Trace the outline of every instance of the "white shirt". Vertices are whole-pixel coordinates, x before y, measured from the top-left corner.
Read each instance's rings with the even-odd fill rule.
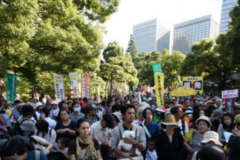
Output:
[[[186,135],[184,134],[188,133],[189,129],[188,125],[186,121],[184,121],[185,129],[184,133],[183,134],[182,127],[182,121],[180,119],[178,122],[178,127],[180,128],[181,132],[182,135]]]
[[[56,121],[49,117],[47,117],[46,116],[45,121],[48,122],[50,128],[55,128],[56,124]]]
[[[100,121],[93,123],[91,126],[90,130],[90,134],[93,138],[93,139],[97,140],[100,145],[105,142],[108,141],[110,141],[112,131],[110,130],[112,129],[106,128],[102,128],[101,123],[101,121]]]
[[[55,142],[56,144],[55,140],[56,142],[56,132],[53,128],[49,128],[48,133],[43,137],[42,133],[39,133],[38,137],[39,136],[43,138],[49,142],[54,145],[56,145]]]

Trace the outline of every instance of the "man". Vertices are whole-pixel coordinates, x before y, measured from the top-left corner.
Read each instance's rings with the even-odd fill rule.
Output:
[[[50,117],[49,116],[49,110],[47,108],[43,108],[42,111],[41,116],[40,114],[40,119],[43,120],[44,120],[48,123],[50,128],[55,128],[56,124],[56,121]]]
[[[56,120],[59,114],[60,109],[58,107],[58,103],[55,101],[52,102],[52,107],[50,111],[50,116],[51,118]]]
[[[185,136],[185,135],[189,130],[189,126],[188,128],[187,122],[182,119],[183,117],[183,112],[181,108],[177,106],[176,106],[172,108],[171,108],[170,112],[172,113],[170,114],[173,114],[178,124],[178,126],[182,135]]]
[[[90,124],[91,125],[96,122],[100,120],[98,116],[97,115],[97,109],[96,105],[92,104],[88,106],[87,109],[87,113],[85,117],[89,122]]]
[[[123,123],[114,128],[111,139],[112,148],[113,150],[116,154],[118,158],[132,158],[134,157],[134,153],[132,152],[125,152],[117,147],[119,143],[121,139],[122,140],[126,143],[133,146],[133,148],[132,149],[136,151],[136,149],[140,151],[142,151],[145,149],[146,143],[146,137],[143,129],[139,126],[133,124],[133,122],[135,118],[135,107],[132,105],[128,105],[123,109],[122,113],[123,117]],[[135,135],[135,137],[127,138],[123,138],[123,135],[125,131],[132,131]]]
[[[99,145],[100,145],[100,148],[103,159],[111,159],[110,154],[111,156],[111,145],[110,141],[111,133],[111,128],[113,128],[113,119],[112,115],[106,114],[105,114],[102,119],[101,121],[96,122],[91,126],[90,133],[93,138],[93,139],[97,140]]]

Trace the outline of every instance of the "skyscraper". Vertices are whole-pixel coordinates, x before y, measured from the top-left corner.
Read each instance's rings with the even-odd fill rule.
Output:
[[[211,15],[207,15],[202,17],[187,21],[174,25],[173,41],[173,45],[172,49],[175,50],[177,50],[187,54],[187,53],[191,52],[191,48],[194,43],[201,40],[205,38],[210,38],[208,37],[215,39],[219,33],[219,24],[214,20],[213,19]]]
[[[229,15],[232,10],[237,4],[237,0],[223,0],[222,2],[221,15],[220,28],[220,32],[226,32],[228,29],[229,24],[231,20],[230,15]]]
[[[139,53],[144,52],[150,52],[165,49],[163,48],[169,49],[169,44],[170,34],[169,29],[167,29],[159,24],[159,22],[157,19],[153,19],[133,26],[133,33],[136,41],[136,45],[139,52]]]

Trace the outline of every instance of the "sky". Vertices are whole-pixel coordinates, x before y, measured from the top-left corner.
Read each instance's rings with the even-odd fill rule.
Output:
[[[126,50],[130,36],[132,32],[133,25],[149,20],[156,18],[158,18],[161,25],[171,29],[172,26],[177,23],[192,19],[211,14],[213,15],[215,20],[219,23],[220,19],[221,7],[222,0],[120,0],[120,4],[117,12],[111,15],[110,19],[103,25],[106,27],[107,32],[104,36],[104,43],[106,46],[109,42],[116,41]]]

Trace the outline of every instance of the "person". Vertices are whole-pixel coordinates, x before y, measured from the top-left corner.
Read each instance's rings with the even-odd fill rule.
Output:
[[[97,109],[96,105],[94,104],[92,104],[88,106],[87,109],[87,114],[85,116],[86,120],[87,118],[90,124],[91,125],[96,122],[100,120],[96,113]]]
[[[224,133],[224,132],[227,133],[225,132],[231,133],[234,128],[233,116],[229,113],[224,113],[221,119],[221,123],[218,128],[218,132],[220,139],[221,142],[225,144],[226,142],[227,144],[226,139]]]
[[[208,131],[204,133],[203,138],[201,142],[201,147],[200,151],[202,148],[203,147],[210,144],[214,144],[222,147],[222,144],[219,140],[219,136],[217,132],[213,131]],[[197,155],[199,151],[197,152],[195,152],[193,156],[192,160],[196,160],[197,159]]]
[[[45,107],[45,108],[42,109],[42,113],[40,115],[40,120],[44,120],[48,123],[50,128],[55,128],[56,126],[56,121],[49,116],[50,112],[50,110]]]
[[[173,114],[167,114],[165,117],[164,122],[162,122],[162,125],[164,125],[166,129],[166,130],[156,137],[156,149],[158,157],[158,160],[182,160],[182,150],[184,145],[184,141],[183,137],[179,131],[175,129],[178,127],[178,124]]]
[[[15,100],[12,109],[13,107],[12,111],[12,115],[11,118],[12,122],[16,123],[20,116],[21,115],[20,112],[21,101],[19,100]]]
[[[198,153],[196,157],[196,160],[225,160],[225,155],[224,150],[218,145],[214,144],[211,144],[204,146]]]
[[[81,106],[77,103],[73,103],[72,107],[73,105],[73,111],[70,115],[70,119],[75,123],[77,123],[77,122],[79,119],[84,118],[85,115],[82,113],[81,112]]]
[[[41,137],[43,138],[52,144],[55,145],[56,137],[56,131],[52,128],[50,128],[48,123],[44,120],[40,120],[36,125],[37,126],[37,130],[38,130],[36,135]]]
[[[97,141],[90,136],[90,123],[85,119],[79,119],[77,123],[77,127],[78,135],[72,143],[70,144],[68,154],[70,160],[89,160],[87,159],[96,160],[101,160],[102,158],[99,149],[99,145]]]
[[[200,116],[196,121],[197,130],[193,129],[190,129],[188,133],[185,136],[186,142],[192,146],[190,147],[189,145],[187,148],[189,152],[188,159],[192,159],[193,153],[199,151],[201,147],[201,145],[200,145],[203,138],[204,133],[210,130],[211,126],[211,122],[209,118],[206,116]]]
[[[121,112],[115,112],[113,113],[112,114],[113,118],[113,122],[114,128],[119,125],[122,121],[122,116]]]
[[[52,107],[50,111],[50,117],[55,120],[57,120],[57,118],[59,114],[60,109],[58,107],[58,103],[55,101],[53,101],[51,107]]]
[[[111,140],[112,148],[113,150],[116,154],[117,158],[132,158],[134,157],[131,153],[127,152],[128,153],[123,152],[117,148],[120,141],[121,140],[123,139],[123,132],[126,131],[133,131],[135,135],[136,138],[126,138],[123,140],[129,144],[132,144],[135,149],[139,149],[140,153],[141,152],[145,149],[146,143],[146,137],[143,129],[139,126],[133,124],[133,122],[135,118],[135,107],[132,105],[126,105],[122,111],[123,121],[123,122],[113,129]]]
[[[235,126],[232,132],[233,134],[230,138],[227,146],[228,148],[227,152],[228,154],[228,160],[238,160],[240,156],[240,114],[239,114],[235,116],[234,119]]]
[[[156,153],[155,144],[155,139],[154,138],[150,138],[147,142],[147,149],[145,157],[145,160],[158,160],[157,151]]]
[[[59,121],[58,122],[55,129],[57,134],[57,139],[61,137],[67,137],[71,139],[73,139],[75,135],[76,124],[72,121],[71,120],[69,116],[69,113],[65,110],[61,110],[60,112],[60,116],[61,120]]]
[[[143,128],[145,132],[147,139],[152,138],[150,137],[155,137],[160,134],[160,128],[158,124],[152,120],[153,118],[153,114],[154,114],[152,109],[150,108],[146,108],[143,112],[143,116],[145,120],[143,124],[142,125]]]
[[[42,152],[41,151],[33,150],[28,147],[28,145],[23,139],[19,138],[12,138],[12,139],[5,143],[5,144],[3,147],[3,148],[0,153],[3,160],[47,160],[47,156]]]
[[[172,107],[170,111],[170,113],[174,115],[177,122],[178,122],[178,126],[182,135],[185,136],[185,135],[189,130],[189,128],[187,122],[183,120],[183,112],[181,108],[177,106],[173,107]]]
[[[110,158],[111,154],[111,143],[110,145],[111,130],[113,127],[113,119],[112,115],[106,114],[105,114],[102,119],[103,120],[98,121],[91,125],[90,132],[90,136],[91,134],[92,138],[97,140],[99,145],[100,145],[100,148],[103,159],[112,159]]]

